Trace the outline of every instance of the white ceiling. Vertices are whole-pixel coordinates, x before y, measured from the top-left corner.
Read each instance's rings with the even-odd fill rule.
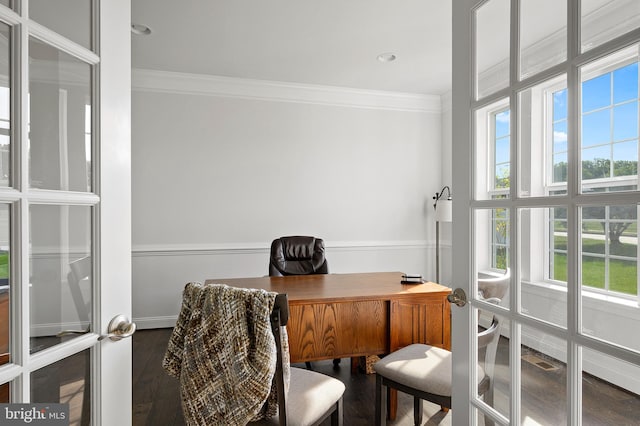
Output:
[[[132,22],[149,26],[153,34],[146,36],[132,35],[132,66],[136,68],[286,82],[424,94],[444,94],[451,89],[451,0],[146,0],[132,0]],[[398,57],[395,62],[381,63],[376,59],[378,54],[392,52]]]

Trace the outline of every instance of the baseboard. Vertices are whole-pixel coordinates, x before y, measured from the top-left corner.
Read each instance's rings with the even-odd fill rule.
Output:
[[[177,320],[177,316],[163,316],[159,317],[150,317],[134,318],[133,320],[136,325],[136,329],[146,329],[169,328],[173,328],[175,325]]]

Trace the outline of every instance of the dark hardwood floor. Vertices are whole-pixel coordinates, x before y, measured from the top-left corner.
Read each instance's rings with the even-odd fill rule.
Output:
[[[179,385],[177,380],[167,375],[162,369],[161,364],[170,334],[172,329],[139,330],[133,337],[133,426],[181,426],[185,424],[180,405]],[[523,363],[522,417],[528,417],[532,425],[540,424],[553,426],[566,424],[566,404],[558,395],[564,393],[566,374],[562,365],[554,360],[547,360],[557,368],[548,371],[542,370],[532,364]],[[585,375],[583,382],[583,425],[640,425],[640,397],[611,385],[594,377]],[[334,370],[331,360],[312,363],[315,370],[338,378],[346,384],[344,399],[344,426],[368,426],[374,424],[375,396],[375,375],[350,374],[349,360],[343,359],[340,368]],[[496,379],[496,406],[500,405],[500,393],[504,394],[508,388],[506,361],[506,350],[499,350],[497,361],[496,375],[505,377]],[[412,400],[409,396],[399,393],[398,418],[389,425],[413,425]],[[445,414],[435,405],[425,402],[423,422],[428,425],[451,425],[450,414]],[[506,340],[502,339],[501,347],[506,348]],[[502,405],[508,406],[505,397]]]

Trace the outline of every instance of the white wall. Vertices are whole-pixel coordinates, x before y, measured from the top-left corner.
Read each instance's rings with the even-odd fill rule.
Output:
[[[394,270],[419,273],[434,280],[434,236],[432,195],[441,188],[441,105],[439,96],[422,96],[242,80],[136,70],[134,74],[132,107],[133,215],[133,315],[140,327],[172,326],[178,312],[182,288],[190,280],[266,275],[271,240],[282,235],[314,235],[324,238],[331,273]]]

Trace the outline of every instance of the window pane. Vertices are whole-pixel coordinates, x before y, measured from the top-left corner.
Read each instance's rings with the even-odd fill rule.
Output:
[[[637,243],[638,238],[637,221],[637,205],[610,205],[608,206],[586,206],[581,209],[582,218],[581,229],[582,255],[582,284],[589,287],[617,292],[635,297],[637,293],[637,262],[638,258]]]
[[[495,133],[497,138],[500,138],[504,136],[508,136],[510,133],[510,111],[509,110],[498,113],[495,117],[496,129]]]
[[[553,93],[553,120],[555,121],[567,118],[567,90],[563,89]]]
[[[553,147],[554,153],[563,152],[567,151],[567,121],[561,121],[553,124]]]
[[[510,137],[504,137],[506,138],[497,139],[496,142],[495,158],[496,164],[509,163],[510,157]]]
[[[583,150],[582,171],[582,176],[583,180],[594,179],[601,179],[611,177],[611,172],[610,167],[611,163],[609,159],[611,147],[607,145]]]
[[[614,103],[619,103],[631,100],[637,100],[638,96],[638,66],[637,61],[613,72],[614,90]]]
[[[90,50],[91,32],[91,0],[29,0],[29,14],[30,18],[77,43]]]
[[[74,337],[57,337],[58,333],[64,330],[90,331],[92,288],[91,245],[91,207],[82,206],[32,205],[30,210],[31,240],[30,265],[31,295],[30,299],[31,315],[31,352],[36,352]]]
[[[510,129],[510,112],[506,100],[501,100],[476,112],[476,125],[475,148],[476,162],[475,175],[476,199],[488,199],[505,197],[509,194],[510,178],[510,144],[511,140]]]
[[[608,106],[611,104],[611,74],[607,73],[598,77],[584,81],[582,85],[582,112],[584,113]]]
[[[637,141],[626,142],[613,145],[614,176],[637,176],[638,154],[638,142]]]
[[[619,141],[627,139],[638,139],[638,103],[635,101],[633,102],[614,107],[613,112],[614,131],[613,138],[614,141]]]
[[[566,41],[567,33],[566,29],[567,15],[566,2],[560,2],[556,0],[520,0],[520,66],[521,78],[527,77],[566,60]]]
[[[68,424],[76,426],[90,425],[91,415],[91,364],[90,350],[88,349],[35,371],[31,375],[31,403],[54,403],[69,404],[69,415]]]
[[[53,47],[31,38],[29,45],[30,53],[30,79],[29,83],[30,109],[29,151],[30,169],[30,184],[33,188],[59,190],[66,190],[87,192],[91,190],[91,149],[86,143],[86,121],[90,116],[91,92],[90,84],[91,76],[91,66]]]
[[[610,142],[611,138],[610,110],[607,109],[584,115],[582,122],[582,146],[586,147]]]
[[[581,38],[582,53],[626,33],[640,27],[640,3],[636,0],[582,0],[581,5]]]
[[[509,0],[489,0],[476,11],[476,32],[475,36],[476,58],[475,71],[476,91],[478,99],[493,93],[508,86],[509,80],[509,43],[510,9]]]

